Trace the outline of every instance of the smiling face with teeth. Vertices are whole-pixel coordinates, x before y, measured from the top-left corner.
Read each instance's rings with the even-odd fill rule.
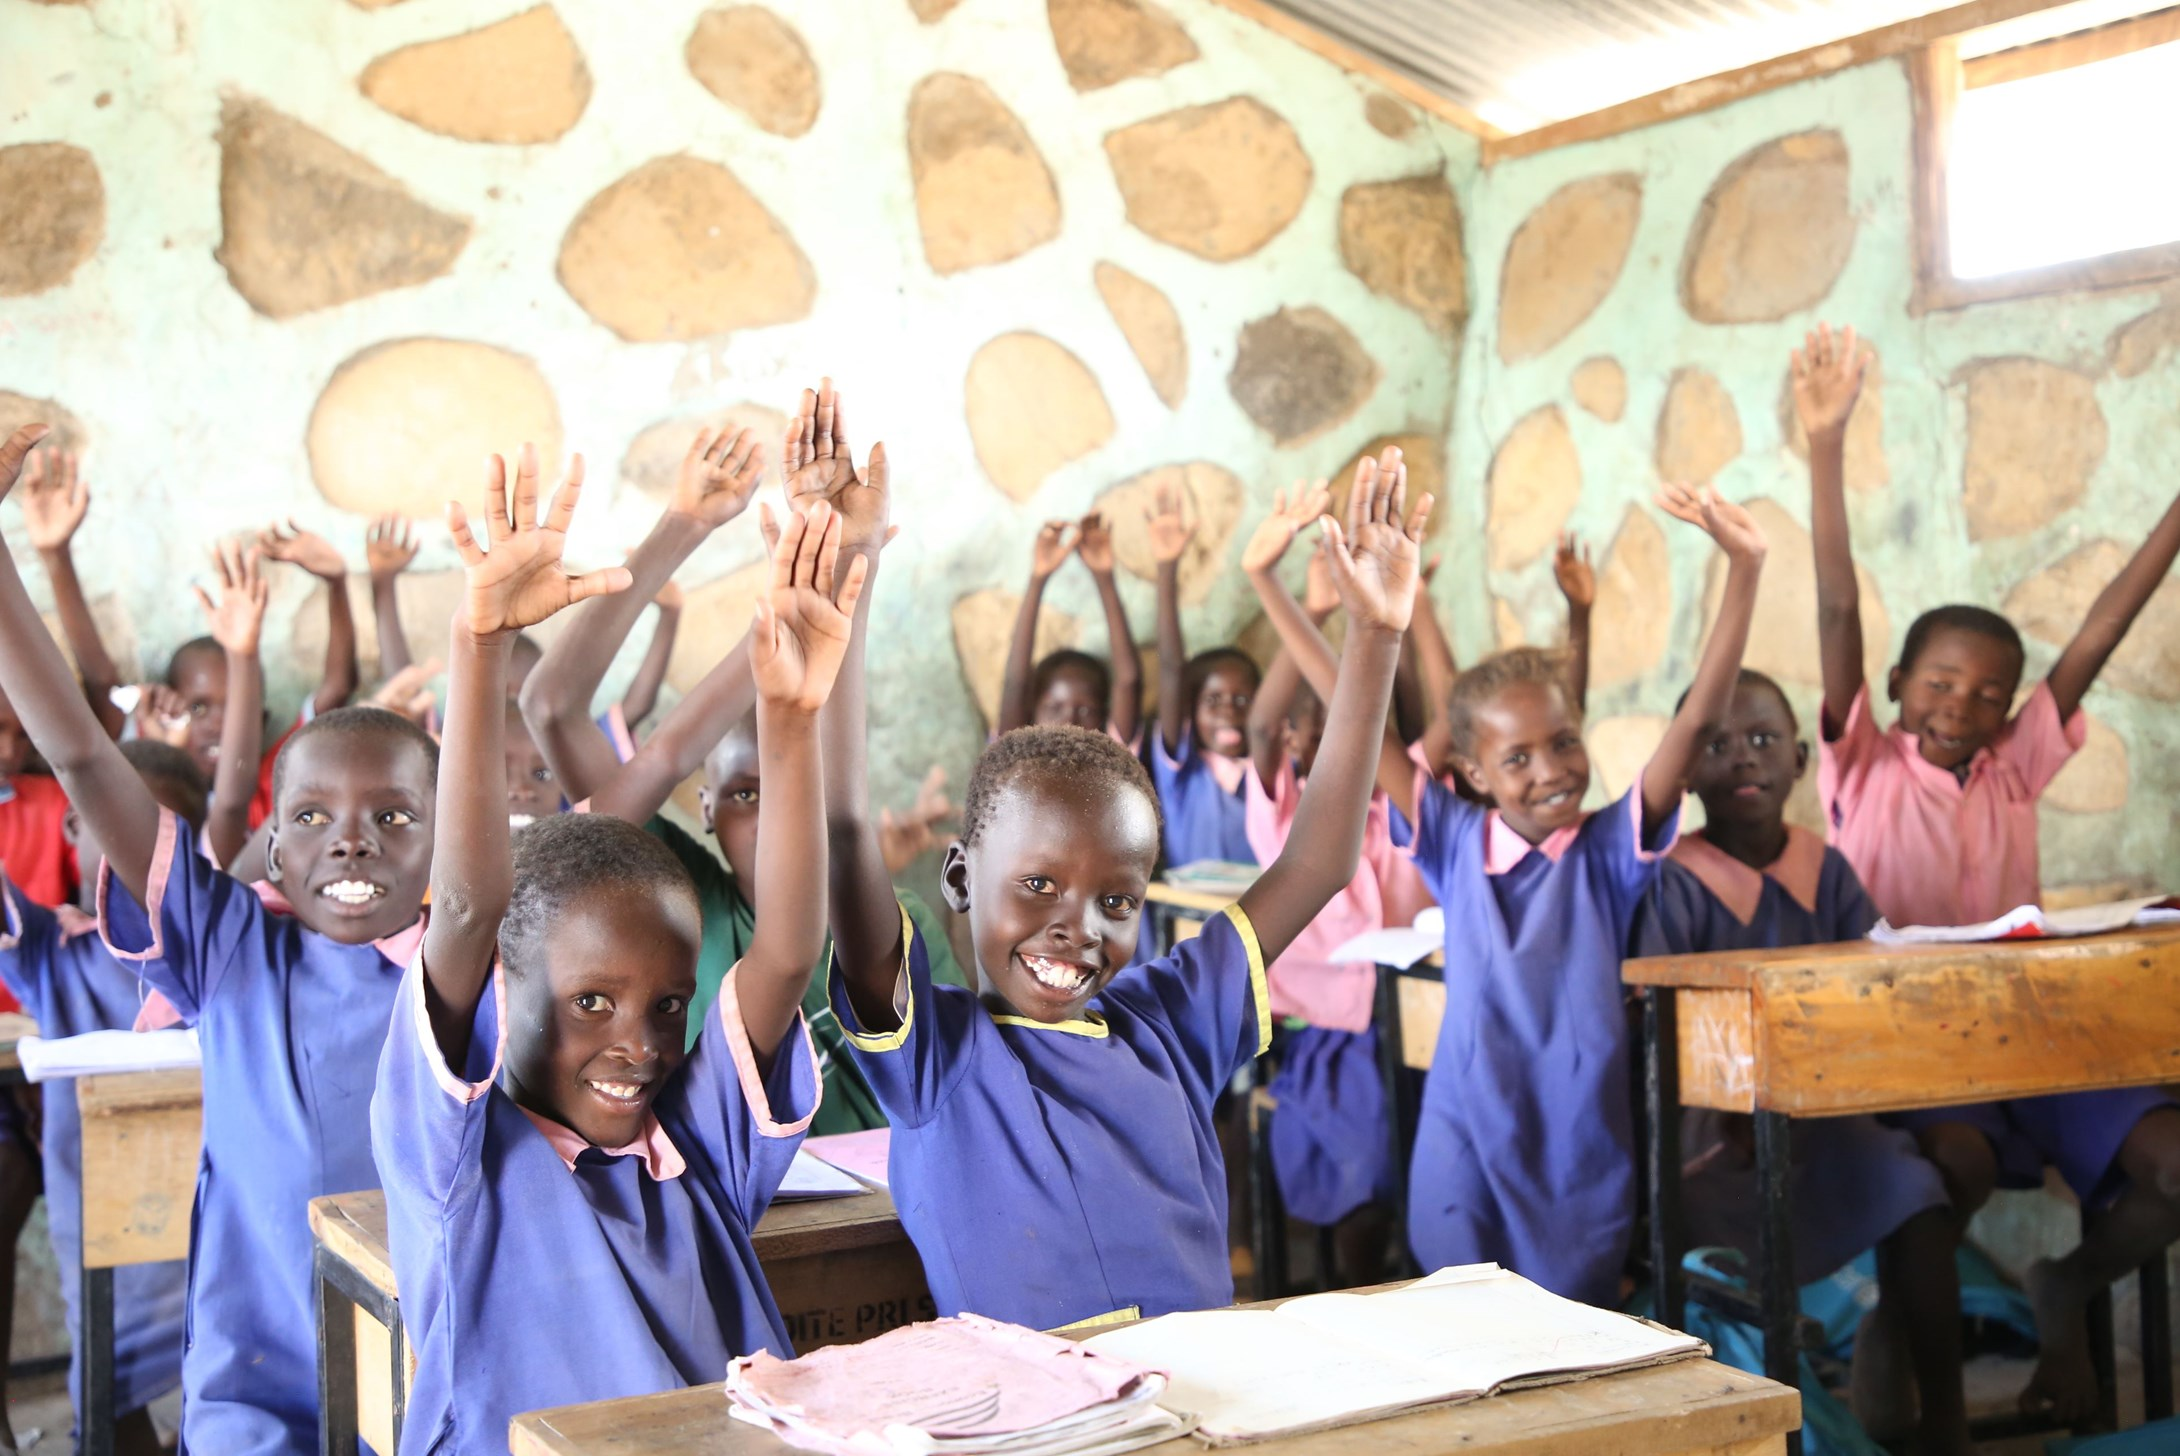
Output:
[[[532,738],[516,704],[509,702],[504,745],[509,818],[511,826],[518,828],[546,815],[560,812],[563,796],[557,779]]]
[[[434,780],[426,746],[388,732],[300,732],[283,750],[279,768],[280,795],[267,855],[268,877],[280,887],[303,925],[343,944],[364,944],[396,934],[416,922],[427,889],[433,840]]]
[[[1808,744],[1798,740],[1796,718],[1775,682],[1745,670],[1738,679],[1727,711],[1718,723],[1706,724],[1687,786],[1703,802],[1710,841],[1731,854],[1744,845],[1761,861],[1751,866],[1762,870],[1783,851],[1786,832],[1784,812],[1791,790],[1807,769]]]
[[[1457,766],[1470,785],[1494,804],[1506,824],[1531,844],[1540,843],[1558,830],[1579,823],[1591,771],[1578,720],[1559,681],[1522,680],[1511,682],[1472,709],[1472,756],[1457,758]]]
[[[1891,670],[1887,692],[1900,707],[1899,726],[1916,737],[1922,758],[1936,766],[1958,772],[2006,726],[2024,666],[2020,649],[1985,633],[1962,628],[1940,627],[1928,632],[1912,659]]]

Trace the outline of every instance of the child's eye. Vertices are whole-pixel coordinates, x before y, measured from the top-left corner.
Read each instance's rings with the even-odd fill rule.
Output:
[[[1102,905],[1108,918],[1123,919],[1133,915],[1137,908],[1137,903],[1132,897],[1124,895],[1111,895],[1103,898]]]
[[[1718,737],[1707,742],[1704,750],[1707,755],[1716,756],[1725,754],[1728,749],[1728,740],[1723,737]]]
[[[1053,882],[1047,877],[1036,875],[1031,875],[1023,877],[1021,884],[1033,893],[1041,894],[1049,892],[1053,886]]]
[[[1518,753],[1508,757],[1504,762],[1506,767],[1517,769],[1526,765],[1528,761],[1528,755],[1524,753]]]
[[[579,1010],[588,1013],[596,1013],[610,1010],[610,1000],[602,993],[590,992],[579,994],[573,998],[572,1004]]]
[[[532,770],[531,776],[534,782],[547,783],[552,781],[553,777],[552,771],[545,766]]]
[[[669,1016],[677,1016],[685,1013],[687,1006],[687,999],[679,996],[668,996],[661,1000],[658,1008],[661,1014]]]
[[[206,703],[193,703],[188,706],[187,712],[189,717],[194,720],[200,720],[209,716],[210,705]]]
[[[299,826],[318,827],[330,823],[330,816],[320,809],[311,808],[298,811],[294,817],[294,823]]]
[[[1767,748],[1778,741],[1778,735],[1773,733],[1760,731],[1751,735],[1750,740],[1753,746],[1759,749]]]
[[[746,805],[756,803],[758,799],[758,791],[750,788],[732,790],[729,796],[733,802]]]
[[[405,810],[391,809],[382,812],[378,817],[378,822],[384,827],[407,827],[417,823],[417,816]]]

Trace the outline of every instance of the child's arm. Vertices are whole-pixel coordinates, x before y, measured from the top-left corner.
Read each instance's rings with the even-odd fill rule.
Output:
[[[1386,716],[1401,640],[1413,608],[1421,540],[1432,501],[1426,494],[1403,521],[1405,469],[1390,451],[1391,469],[1373,473],[1367,487],[1361,471],[1350,497],[1348,530],[1321,518],[1329,562],[1347,613],[1347,635],[1335,685],[1326,699],[1326,725],[1315,763],[1282,853],[1240,899],[1266,961],[1275,960],[1356,872],[1380,746],[1387,741]]]
[[[750,635],[746,633],[647,737],[627,763],[612,762],[592,782],[587,793],[591,810],[642,824],[659,812],[678,785],[701,768],[708,753],[750,710],[758,695],[752,675]]]
[[[1844,497],[1844,436],[1860,390],[1867,358],[1850,326],[1835,339],[1828,325],[1821,325],[1791,357],[1792,390],[1797,414],[1808,440],[1812,495],[1811,518],[1814,554],[1823,699],[1820,729],[1828,740],[1845,724],[1854,700],[1864,687],[1864,646],[1858,591]]]
[[[321,536],[301,529],[292,518],[283,527],[276,523],[260,532],[257,544],[264,557],[296,565],[325,583],[328,608],[328,637],[322,682],[312,697],[313,713],[325,713],[347,704],[359,685],[355,628],[347,589],[346,566],[338,552]]]
[[[0,549],[0,687],[14,707],[31,740],[51,768],[106,855],[114,873],[137,901],[144,900],[159,829],[160,808],[80,693],[77,682],[42,623],[10,553]],[[0,499],[15,487],[30,449],[48,432],[45,425],[27,425],[17,429],[0,448]]]
[[[1458,674],[1456,657],[1436,611],[1429,587],[1436,565],[1436,557],[1425,566],[1409,633],[1415,648],[1427,705],[1426,726],[1417,744],[1425,762],[1431,765],[1434,773],[1443,771],[1451,759],[1451,735],[1448,714],[1452,685]],[[1407,770],[1412,779],[1413,763]]]
[[[498,931],[512,892],[511,835],[507,820],[504,753],[506,676],[512,642],[519,632],[586,598],[627,589],[630,572],[617,567],[571,577],[559,564],[583,480],[583,459],[574,455],[564,482],[554,494],[541,524],[538,518],[538,465],[535,447],[524,445],[510,503],[505,463],[495,455],[488,464],[485,524],[490,552],[476,542],[462,504],[450,501],[446,519],[467,576],[464,600],[451,626],[448,695],[438,783],[430,913],[425,935],[426,1010],[447,1065],[461,1067],[471,1039],[476,1009],[495,958]]]
[[[652,638],[622,701],[622,719],[631,733],[654,712],[676,641],[684,599],[680,587],[670,579],[654,595],[653,603],[657,616]]]
[[[1110,524],[1102,513],[1092,511],[1079,521],[1075,551],[1093,577],[1104,613],[1108,636],[1111,692],[1111,725],[1124,742],[1133,743],[1141,722],[1141,660],[1117,585]]]
[[[996,731],[1001,734],[1032,724],[1036,705],[1032,701],[1036,629],[1044,590],[1051,576],[1075,549],[1076,541],[1066,521],[1047,521],[1033,542],[1031,573],[1017,612],[1003,679]]]
[[[1268,787],[1276,781],[1285,751],[1285,719],[1298,683],[1307,671],[1320,693],[1329,693],[1335,675],[1330,650],[1313,629],[1304,636],[1294,625],[1293,600],[1276,576],[1276,569],[1299,529],[1322,514],[1329,503],[1329,493],[1321,482],[1313,486],[1297,483],[1291,503],[1287,491],[1276,492],[1272,511],[1245,545],[1241,563],[1246,577],[1266,604],[1267,613],[1282,636],[1282,646],[1260,684],[1249,713],[1248,726],[1252,757],[1260,782]],[[1285,597],[1286,621],[1271,596]],[[1290,631],[1298,634],[1294,646],[1286,642]]]
[[[2093,602],[2079,629],[2062,653],[2047,678],[2062,724],[2073,716],[2084,696],[2170,569],[2180,548],[2180,498],[2175,499],[2135,554]]]
[[[1690,688],[1641,777],[1645,836],[1660,828],[1680,806],[1705,726],[1718,721],[1728,708],[1745,650],[1767,543],[1760,529],[1744,509],[1719,497],[1714,489],[1674,484],[1659,492],[1657,504],[1678,519],[1699,526],[1716,541],[1729,560],[1722,602]]]
[[[1195,534],[1195,525],[1185,518],[1181,490],[1175,486],[1159,485],[1153,506],[1145,511],[1157,582],[1157,641],[1159,656],[1159,734],[1167,755],[1178,755],[1190,714],[1184,695],[1186,676],[1186,650],[1179,614],[1178,562]]]
[[[117,669],[101,638],[73,562],[71,542],[89,512],[88,484],[79,477],[77,457],[71,452],[34,451],[25,470],[19,495],[26,531],[45,568],[62,629],[75,660],[85,698],[110,737],[119,738],[127,717],[111,698],[119,680]]]
[[[752,432],[700,431],[685,454],[668,508],[626,562],[634,583],[630,591],[608,596],[579,611],[530,674],[521,692],[521,709],[534,740],[572,801],[592,797],[618,766],[615,756],[591,720],[591,703],[601,681],[645,605],[708,535],[743,512],[761,479],[764,457]]]
[[[758,880],[754,935],[735,974],[739,1010],[761,1069],[766,1071],[792,1024],[824,944],[827,922],[827,827],[819,714],[832,690],[848,647],[868,564],[859,554],[836,574],[844,523],[822,499],[791,519],[774,554],[772,591],[760,601],[750,640],[751,665],[758,692],[758,750],[763,787],[758,810],[758,842],[764,846],[766,873]]]
[[[205,838],[218,865],[234,864],[251,832],[247,814],[259,779],[263,714],[263,681],[259,661],[259,640],[269,598],[269,584],[260,572],[259,552],[223,541],[213,553],[222,580],[217,602],[200,587],[193,588],[226,659],[227,706],[223,720],[216,773],[206,817]]]
[[[1570,658],[1567,676],[1569,695],[1578,711],[1586,708],[1587,680],[1589,673],[1591,611],[1596,597],[1596,581],[1590,550],[1585,544],[1578,553],[1572,533],[1561,532],[1554,560],[1555,579],[1568,605]]]
[[[414,660],[398,612],[397,578],[413,562],[419,548],[412,523],[400,517],[388,516],[374,520],[366,533],[366,555],[379,647],[380,673],[387,678],[398,677]]]

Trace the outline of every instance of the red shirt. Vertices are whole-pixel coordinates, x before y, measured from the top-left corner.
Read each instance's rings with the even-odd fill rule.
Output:
[[[257,786],[248,809],[248,826],[253,833],[274,810],[273,787],[275,763],[282,747],[307,718],[300,719],[279,737],[262,756]]]
[[[0,866],[22,895],[43,906],[54,909],[71,901],[80,879],[75,851],[64,836],[63,821],[70,806],[63,790],[53,778],[24,773],[7,782],[5,802],[0,802]]]

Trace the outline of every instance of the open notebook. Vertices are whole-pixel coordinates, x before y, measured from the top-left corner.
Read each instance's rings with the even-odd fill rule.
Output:
[[[2153,897],[2061,909],[2046,909],[2033,905],[2021,906],[1992,921],[1962,926],[1916,926],[1896,927],[1881,919],[1868,936],[1876,943],[1897,945],[1975,943],[2009,940],[2076,937],[2100,934],[2127,928],[2180,922],[2180,899]]]
[[[1366,1294],[1337,1293],[1294,1299],[1272,1310],[1218,1310],[1168,1315],[1099,1335],[1085,1342],[1094,1350],[1170,1374],[1162,1404],[1197,1418],[1199,1436],[1215,1444],[1232,1444],[1364,1421],[1416,1407],[1472,1399],[1514,1387],[1544,1384],[1708,1354],[1703,1341],[1639,1319],[1567,1300],[1493,1264],[1451,1267],[1396,1290]]]

